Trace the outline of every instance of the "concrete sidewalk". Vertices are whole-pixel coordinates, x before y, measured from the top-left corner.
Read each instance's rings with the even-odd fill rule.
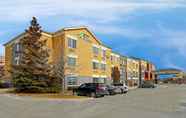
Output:
[[[129,90],[134,90],[138,88],[139,87],[128,87]]]

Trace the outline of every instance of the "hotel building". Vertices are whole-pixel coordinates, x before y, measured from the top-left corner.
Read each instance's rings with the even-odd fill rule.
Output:
[[[84,83],[90,82],[105,83],[110,84],[114,82],[114,81],[125,82],[129,79],[129,85],[134,85],[138,83],[139,77],[139,61],[131,58],[124,57],[117,53],[113,52],[111,48],[105,45],[86,27],[74,27],[70,28],[64,28],[56,32],[52,33],[46,32],[42,32],[41,40],[43,39],[47,40],[47,45],[50,51],[49,63],[54,64],[58,63],[63,55],[65,62],[64,68],[65,66],[65,84],[66,88],[71,87],[78,86]],[[20,46],[19,41],[27,35],[26,33],[22,33],[5,44],[4,43],[5,49],[5,71],[7,75],[10,75],[12,65],[19,65],[21,59],[19,53],[21,49]],[[112,78],[113,73],[113,69],[117,69],[120,73],[120,78]]]

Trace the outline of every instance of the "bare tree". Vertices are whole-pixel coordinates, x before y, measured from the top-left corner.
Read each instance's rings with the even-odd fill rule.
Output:
[[[60,80],[61,86],[61,92],[64,93],[65,87],[65,66],[66,62],[64,56],[64,54],[62,54],[55,65],[54,66],[54,76]]]
[[[77,64],[76,63],[75,67],[72,67],[68,66],[67,61],[67,59],[65,55],[64,54],[64,50],[62,50],[61,54],[58,59],[56,63],[54,65],[54,70],[53,68],[54,72],[54,76],[59,80],[60,80],[61,86],[61,91],[63,94],[67,86],[66,87],[66,82],[65,80],[66,76],[67,72],[66,74],[67,70],[69,73],[78,73],[81,68],[81,66]]]

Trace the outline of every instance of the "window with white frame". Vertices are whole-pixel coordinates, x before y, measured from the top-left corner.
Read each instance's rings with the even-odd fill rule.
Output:
[[[67,81],[68,85],[77,85],[78,84],[78,80],[77,77],[67,77]]]
[[[116,57],[116,62],[119,62],[120,60],[120,58],[118,57]]]
[[[101,63],[101,70],[104,70],[105,72],[106,68],[106,64]]]
[[[15,65],[19,65],[20,64],[21,52],[21,48],[20,43],[16,43],[15,45],[14,43],[13,50],[13,64]]]
[[[93,78],[93,83],[105,83],[106,79],[107,78]]]
[[[99,83],[99,78],[93,78],[93,83]]]
[[[114,62],[115,59],[113,55],[111,55],[111,62]]]
[[[94,62],[93,60],[92,65],[94,70],[99,69],[99,63],[98,62]]]
[[[93,47],[93,53],[96,55],[100,54],[99,53],[99,48],[94,46]]]
[[[102,50],[102,57],[104,61],[106,58],[106,50]]]
[[[74,57],[68,57],[68,66],[76,66],[76,58]]]
[[[69,38],[68,36],[68,47],[71,48],[76,48],[77,46],[77,40],[76,40],[72,38]]]

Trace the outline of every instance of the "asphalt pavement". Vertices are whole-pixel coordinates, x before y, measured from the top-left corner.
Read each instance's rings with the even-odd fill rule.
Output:
[[[9,94],[0,94],[0,118],[186,118],[186,85],[161,85],[154,89],[138,89],[130,90],[127,94],[111,96],[107,96],[102,98],[95,99],[79,100],[49,100],[39,99],[28,97],[21,97]]]

